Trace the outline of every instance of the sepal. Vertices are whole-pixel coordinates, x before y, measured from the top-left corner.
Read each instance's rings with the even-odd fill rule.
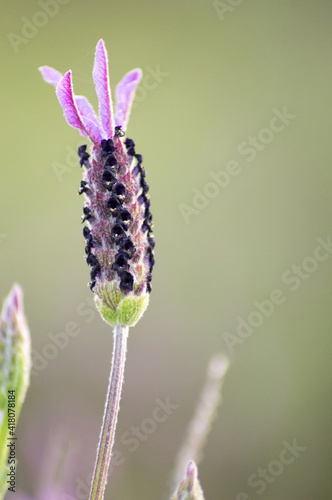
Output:
[[[95,295],[95,303],[103,319],[112,326],[118,325],[127,326],[134,326],[140,319],[147,308],[149,301],[149,294],[147,293],[139,296],[131,294],[126,295],[119,289],[118,285],[115,281],[111,282],[106,281],[97,283],[94,289]]]

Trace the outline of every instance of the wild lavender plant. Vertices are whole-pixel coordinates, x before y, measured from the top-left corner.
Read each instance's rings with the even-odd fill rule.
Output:
[[[109,81],[107,55],[104,43],[100,39],[96,49],[93,77],[99,102],[99,122],[91,105],[85,97],[74,95],[71,71],[63,75],[49,66],[39,68],[45,81],[56,86],[56,93],[68,124],[77,129],[92,142],[90,153],[85,144],[78,148],[79,162],[83,169],[83,177],[78,194],[85,194],[82,222],[86,222],[83,232],[85,243],[86,261],[91,268],[89,285],[95,296],[95,302],[104,320],[114,327],[114,342],[112,364],[104,414],[91,488],[90,499],[99,500],[103,498],[110,463],[121,394],[127,345],[128,329],[136,324],[147,307],[151,290],[152,269],[154,264],[154,241],[152,231],[152,216],[150,210],[149,186],[146,182],[142,155],[137,153],[133,139],[124,138],[134,94],[142,75],[140,68],[129,72],[118,85],[116,89],[117,104],[114,116]]]
[[[154,264],[154,241],[152,231],[152,216],[150,210],[149,186],[146,182],[142,154],[137,154],[133,139],[124,138],[134,94],[142,75],[140,68],[129,72],[118,85],[116,89],[117,104],[114,116],[109,84],[107,54],[102,39],[97,43],[93,75],[99,102],[99,122],[87,98],[74,95],[71,72],[67,72],[64,76],[52,68],[45,66],[39,68],[45,81],[56,86],[56,93],[68,123],[91,141],[91,150],[87,152],[87,144],[78,148],[79,163],[83,169],[83,178],[78,192],[85,195],[82,221],[86,225],[83,230],[86,260],[91,269],[89,285],[95,296],[95,303],[103,319],[114,327],[114,344],[111,370],[104,414],[90,494],[90,500],[101,500],[104,494],[114,439],[122,387],[129,326],[135,325],[147,308],[151,287],[152,271]],[[189,428],[186,439],[179,452],[174,477],[174,487],[179,484],[185,472],[185,477],[173,495],[171,500],[204,500],[194,459],[198,460],[218,402],[221,383],[228,366],[228,361],[220,357],[212,361],[207,382],[194,418]]]

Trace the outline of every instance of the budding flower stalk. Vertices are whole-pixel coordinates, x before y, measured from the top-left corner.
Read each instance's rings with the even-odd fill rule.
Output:
[[[87,201],[85,206],[83,219],[89,224],[82,230],[86,241],[86,259],[91,268],[91,279],[90,288],[95,292],[97,305],[104,319],[113,325],[117,323],[130,326],[134,325],[148,305],[149,294],[151,290],[152,269],[154,264],[152,226],[152,217],[150,211],[149,187],[145,180],[145,171],[142,165],[142,156],[135,152],[134,142],[128,138],[122,143],[121,129],[117,128],[113,139],[101,140],[101,150],[95,147],[92,149],[91,158],[84,160],[84,173],[80,191],[85,193]],[[79,153],[82,159],[88,155],[81,146]]]
[[[9,294],[4,302],[0,318],[0,407],[2,410],[4,398],[7,400],[7,390],[14,389],[16,393],[16,416],[20,410],[25,397],[30,380],[31,360],[30,335],[23,307],[23,293],[21,288],[18,284],[14,284]],[[0,418],[0,425],[2,420]]]
[[[154,239],[152,231],[152,216],[150,209],[149,187],[146,181],[142,155],[137,153],[134,141],[124,136],[135,91],[142,75],[139,69],[129,72],[118,85],[116,91],[117,105],[114,117],[108,76],[107,55],[102,39],[97,44],[93,75],[99,102],[100,123],[86,97],[74,95],[70,70],[63,76],[55,70],[46,66],[39,68],[46,81],[56,86],[56,93],[68,122],[93,142],[90,154],[85,144],[78,148],[79,162],[83,169],[83,178],[78,193],[85,195],[86,200],[83,210],[82,222],[86,223],[84,231],[86,261],[90,267],[90,288],[95,294],[95,302],[103,318],[112,325],[133,326],[143,314],[147,307],[151,290],[152,270],[154,265]]]
[[[0,318],[0,499],[7,488],[7,465],[8,445],[9,427],[14,436],[15,428],[11,422],[16,424],[22,407],[30,380],[31,361],[30,342],[30,335],[23,308],[23,295],[21,287],[15,283],[4,302]]]

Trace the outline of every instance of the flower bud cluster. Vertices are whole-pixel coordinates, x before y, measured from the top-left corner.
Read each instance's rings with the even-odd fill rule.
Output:
[[[152,231],[153,223],[150,208],[149,186],[145,179],[146,173],[142,163],[143,159],[142,155],[136,153],[134,140],[128,138],[123,141],[120,126],[112,139],[102,140],[99,148],[94,145],[90,157],[85,145],[79,147],[78,152],[80,163],[84,168],[83,179],[78,194],[84,193],[86,197],[82,220],[88,224],[82,229],[86,244],[85,248],[86,260],[90,268],[90,288],[104,301],[105,290],[109,290],[112,285],[112,292],[122,296],[144,296],[151,292],[152,271],[154,264],[154,249],[155,243]]]

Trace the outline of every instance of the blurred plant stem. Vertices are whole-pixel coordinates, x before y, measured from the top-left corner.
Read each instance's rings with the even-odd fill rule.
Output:
[[[186,470],[190,477],[194,478],[197,474],[196,465],[194,464],[188,468],[188,464],[191,460],[197,463],[202,459],[202,452],[214,418],[216,414],[216,410],[221,400],[221,392],[223,381],[231,362],[221,353],[213,356],[210,361],[207,373],[206,381],[193,417],[188,427],[184,441],[178,453],[172,480],[172,489],[177,488],[184,475]],[[187,498],[180,495],[178,498]],[[198,494],[197,498],[201,498]]]
[[[99,441],[95,466],[91,485],[90,500],[103,500],[112,452],[119,409],[122,388],[127,347],[128,332],[130,328],[118,324],[114,329],[114,341],[112,363],[103,419]]]

